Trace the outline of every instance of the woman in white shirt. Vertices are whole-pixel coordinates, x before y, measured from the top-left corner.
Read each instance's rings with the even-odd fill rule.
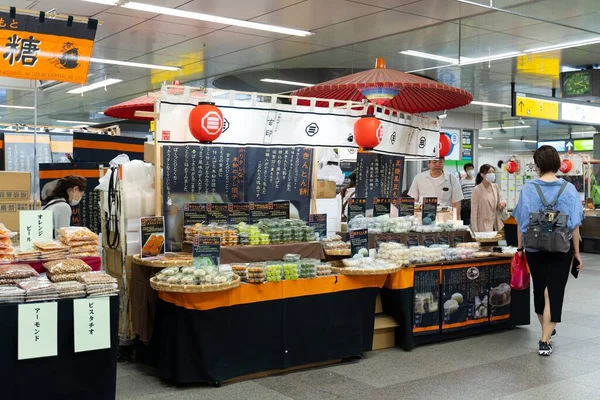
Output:
[[[50,196],[44,199],[44,203],[43,210],[51,210],[53,213],[53,219],[55,236],[57,237],[60,228],[71,226],[72,207],[79,205],[87,186],[87,182],[86,178],[76,175],[70,175],[56,181],[54,188]]]

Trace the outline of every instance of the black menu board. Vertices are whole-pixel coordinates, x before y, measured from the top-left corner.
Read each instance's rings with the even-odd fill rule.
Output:
[[[433,225],[436,223],[437,207],[437,198],[433,197],[423,197],[422,212],[422,223],[425,227],[425,225]]]
[[[249,224],[257,224],[261,220],[269,218],[270,212],[269,207],[269,203],[255,202],[249,202]]]
[[[234,224],[243,223],[248,223],[250,216],[250,207],[249,203],[228,203],[228,223]]]
[[[368,254],[369,248],[369,244],[368,229],[360,229],[358,230],[352,230],[349,232],[349,236],[351,244],[351,255],[353,256],[357,254],[361,254],[366,257]]]
[[[227,224],[228,220],[228,203],[207,203],[207,223],[211,224]]]
[[[410,247],[414,247],[419,246],[419,235],[415,233],[411,233],[413,234],[407,234],[407,246]]]
[[[373,213],[374,217],[382,216],[386,215],[390,215],[392,200],[391,198],[384,198],[376,197],[374,200],[374,209]]]
[[[511,288],[510,289],[511,271],[511,266],[509,262],[508,264],[489,266],[490,284],[489,303],[491,323],[500,323],[505,321],[510,318]]]
[[[275,202],[270,202],[269,207],[270,212],[269,213],[269,217],[272,219],[290,219],[290,201],[277,201]]]
[[[366,216],[366,211],[367,199],[365,198],[354,197],[349,199],[348,206],[348,222],[357,216]]]
[[[442,274],[442,330],[445,331],[452,331],[465,329],[472,326],[489,324],[488,305],[489,277],[489,267],[485,266],[466,266],[442,267]]]
[[[207,205],[202,203],[185,203],[183,209],[183,214],[184,226],[192,226],[196,224],[206,224],[207,220]]]
[[[192,254],[194,259],[201,259],[201,265],[220,265],[220,238],[216,237],[195,236],[193,242]]]
[[[400,217],[413,216],[414,216],[415,203],[415,199],[408,197],[402,197],[401,199],[400,197],[399,215]]]
[[[401,188],[403,176],[404,164],[404,157],[384,155],[371,152],[359,152],[357,159],[357,177],[356,196],[367,198],[367,209],[372,209],[374,206],[374,199],[377,197],[391,198],[394,205],[398,206],[398,200],[401,196]]]
[[[439,333],[440,325],[440,312],[439,308],[440,304],[440,267],[434,267],[430,268],[415,268],[414,273],[413,324],[413,336]]]
[[[309,225],[315,229],[315,233],[319,234],[319,239],[323,239],[327,237],[327,214],[310,214],[309,219]]]
[[[456,232],[452,234],[453,246],[456,247],[457,245],[465,242],[465,236],[463,232]]]
[[[438,236],[438,244],[443,245],[450,245],[449,236],[447,233],[439,233]]]
[[[423,239],[423,244],[425,247],[429,247],[435,244],[437,244],[436,235],[433,233],[426,233],[422,235]]]

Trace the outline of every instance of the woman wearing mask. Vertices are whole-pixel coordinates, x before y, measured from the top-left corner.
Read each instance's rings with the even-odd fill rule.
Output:
[[[539,177],[525,184],[523,188],[517,205],[513,212],[518,225],[518,253],[525,251],[533,282],[534,307],[542,329],[542,333],[539,342],[538,353],[542,356],[549,356],[554,351],[550,340],[556,333],[555,329],[557,324],[561,322],[562,308],[566,286],[571,266],[575,260],[578,270],[584,267],[580,254],[580,227],[584,217],[582,203],[579,194],[573,185],[557,177],[556,173],[561,165],[561,159],[555,148],[550,146],[542,146],[532,155]],[[546,203],[554,204],[553,210],[567,215],[567,225],[572,240],[570,249],[567,253],[538,251],[529,248],[523,249],[523,235],[527,232],[531,214],[540,212],[545,209],[543,197]]]
[[[471,202],[472,192],[475,186],[475,174],[474,165],[471,163],[467,163],[464,168],[466,175],[460,182],[460,183],[464,198],[461,203],[461,218],[465,225],[470,225],[471,215]]]
[[[504,225],[500,214],[506,207],[506,203],[501,197],[500,191],[498,187],[495,183],[495,168],[488,164],[484,164],[480,169],[476,179],[476,186],[472,193],[471,206],[471,227],[474,232],[481,232],[500,231]]]
[[[53,213],[53,217],[55,236],[58,236],[58,230],[61,228],[71,226],[72,207],[79,205],[87,186],[87,182],[86,178],[76,175],[70,175],[56,181],[54,188],[50,196],[44,200],[43,210],[51,210]]]

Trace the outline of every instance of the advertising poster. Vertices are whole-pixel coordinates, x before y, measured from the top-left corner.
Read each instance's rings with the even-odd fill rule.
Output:
[[[459,330],[476,325],[489,324],[489,313],[488,309],[489,299],[489,266],[450,266],[442,268],[442,300],[441,298],[443,320],[442,321],[442,330],[446,331]]]
[[[183,209],[183,214],[184,226],[192,226],[198,224],[206,224],[207,220],[207,205],[200,203],[185,203]]]
[[[390,215],[392,200],[391,198],[384,198],[376,197],[374,200],[374,211],[373,213],[374,217],[389,215]]]
[[[408,197],[406,198],[404,197],[400,198],[399,216],[402,217],[410,216],[414,216],[415,204],[415,199],[413,198]]]
[[[220,265],[220,250],[221,246],[219,237],[213,237],[195,236],[193,242],[192,253],[194,260],[199,260],[199,265]]]
[[[417,336],[422,335],[439,333],[440,325],[440,312],[439,308],[440,298],[440,267],[432,268],[416,268],[414,272],[413,327],[413,335]]]
[[[438,199],[434,197],[423,197],[422,212],[422,225],[433,225],[436,223],[437,213],[437,207]]]
[[[365,216],[367,207],[367,198],[354,197],[349,199],[348,206],[348,222],[358,216]]]
[[[140,235],[142,246],[141,257],[155,257],[165,252],[164,246],[165,244],[165,236],[164,217],[142,217],[140,220]]]
[[[351,255],[353,256],[357,254],[360,254],[366,257],[369,253],[369,244],[368,229],[360,229],[358,230],[352,230],[349,232],[349,236],[351,244]]]
[[[500,265],[490,266],[490,286],[489,301],[490,317],[491,323],[497,323],[504,322],[510,318],[511,290],[510,285],[511,275],[511,267],[510,263]]]

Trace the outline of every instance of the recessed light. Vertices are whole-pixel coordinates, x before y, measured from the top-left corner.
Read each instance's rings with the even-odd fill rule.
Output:
[[[509,141],[514,142],[532,143],[537,143],[537,141],[533,140],[517,139],[509,139]]]
[[[273,83],[289,85],[296,86],[312,87],[315,84],[299,82],[283,80],[275,79],[263,78],[265,79],[261,79],[262,82]]]
[[[507,126],[499,127],[501,126],[496,127],[492,127],[484,128],[480,129],[480,131],[488,131],[504,129],[504,130],[519,129],[526,128],[530,128],[530,126],[528,125],[521,125],[519,126]]]
[[[6,105],[0,104],[0,108],[18,109],[23,109],[32,110],[36,108],[32,106],[22,106],[10,105]]]
[[[56,122],[61,123],[73,124],[80,125],[98,125],[98,123],[95,123],[87,121],[81,121],[63,120],[56,120]]]
[[[98,89],[104,87],[122,82],[122,81],[123,80],[119,79],[109,78],[111,79],[106,79],[92,84],[76,88],[71,90],[66,93],[70,94],[81,94],[90,91]]]
[[[452,64],[458,64],[459,60],[456,58],[447,57],[429,53],[422,52],[411,50],[404,50],[406,51],[401,51],[400,54],[401,54],[433,60],[446,62]]]
[[[140,63],[125,61],[114,60],[97,58],[90,58],[90,62],[103,64],[124,66],[142,68],[161,70],[172,71],[178,71],[183,69],[179,67],[158,65],[152,64]]]
[[[476,105],[492,107],[503,108],[507,108],[509,109],[513,107],[511,105],[496,103],[485,102],[477,101],[473,101],[469,104],[472,105]]]

